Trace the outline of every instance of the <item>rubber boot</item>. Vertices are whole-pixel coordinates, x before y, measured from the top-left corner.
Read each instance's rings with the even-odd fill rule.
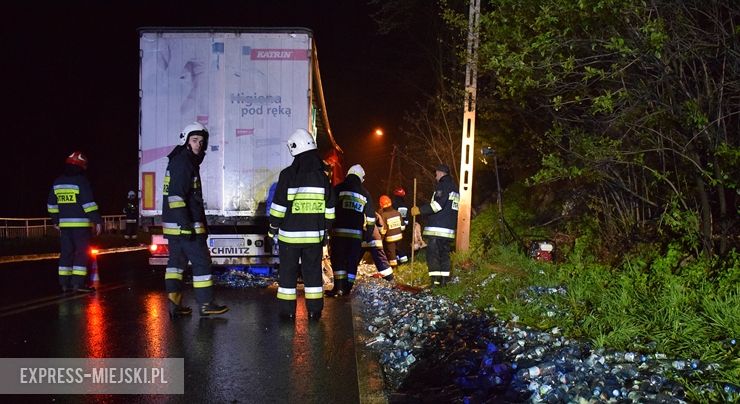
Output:
[[[326,297],[340,297],[345,295],[345,291],[344,291],[347,280],[345,279],[335,279],[333,288],[330,290],[325,292]]]
[[[168,308],[169,314],[171,318],[182,316],[191,315],[193,310],[189,307],[181,305],[182,296],[182,292],[173,292],[168,294]]]
[[[214,302],[209,302],[211,303],[206,303],[201,305],[200,310],[200,316],[218,315],[222,314],[228,311],[230,309],[224,305],[219,305]]]

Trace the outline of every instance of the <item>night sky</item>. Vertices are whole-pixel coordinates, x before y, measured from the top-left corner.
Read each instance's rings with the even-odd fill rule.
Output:
[[[19,5],[5,5],[2,28],[3,48],[4,126],[3,131],[5,166],[3,177],[4,196],[0,205],[0,217],[46,217],[46,197],[53,179],[60,174],[67,155],[78,149],[86,153],[90,161],[88,174],[102,214],[119,214],[123,208],[127,191],[138,187],[138,27],[192,27],[215,26],[264,27],[305,27],[314,30],[329,118],[336,140],[345,151],[345,166],[360,162],[368,171],[367,184],[373,194],[388,174],[388,155],[404,111],[420,97],[419,90],[411,78],[418,79],[426,70],[399,37],[378,35],[371,15],[374,9],[363,0],[307,1],[182,1],[164,2],[112,1],[115,5],[99,5],[95,2],[66,1],[53,3],[29,1]],[[370,134],[377,127],[383,127],[388,136],[381,143]]]

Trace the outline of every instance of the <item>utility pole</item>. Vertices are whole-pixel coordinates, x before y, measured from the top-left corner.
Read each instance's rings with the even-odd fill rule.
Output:
[[[458,215],[456,243],[457,251],[468,251],[469,245],[473,174],[475,127],[476,107],[477,79],[477,51],[479,39],[480,0],[471,0],[469,12],[469,28],[467,46],[467,57],[463,122],[460,173],[460,187],[459,191],[460,197]]]
[[[398,145],[394,144],[392,149],[390,165],[387,183],[386,188],[386,195],[389,195],[390,191],[392,175],[395,157],[396,157],[397,146]]]

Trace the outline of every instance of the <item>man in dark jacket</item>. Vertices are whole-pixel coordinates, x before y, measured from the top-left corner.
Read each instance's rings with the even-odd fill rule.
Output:
[[[440,163],[435,169],[437,184],[434,194],[430,202],[420,207],[415,206],[411,207],[411,214],[415,216],[420,214],[426,216],[426,224],[422,233],[427,239],[427,264],[432,286],[446,285],[450,275],[450,257],[451,245],[455,238],[456,232],[459,198],[458,187],[449,174],[450,170],[448,166]]]
[[[295,319],[297,294],[297,276],[300,268],[303,277],[306,307],[309,319],[319,320],[323,309],[323,282],[321,261],[323,257],[323,246],[328,240],[328,233],[335,216],[334,196],[329,179],[324,172],[324,165],[318,153],[315,138],[304,129],[298,129],[289,138],[287,144],[290,152],[294,159],[291,165],[281,171],[270,208],[270,228],[268,233],[271,237],[278,235],[280,265],[277,296],[279,303],[278,313],[283,319]]]
[[[95,289],[86,285],[89,243],[91,236],[91,229],[94,229],[95,235],[99,235],[102,230],[102,218],[98,210],[98,206],[94,200],[90,183],[83,173],[87,169],[88,159],[80,152],[76,151],[66,158],[64,173],[55,180],[48,196],[47,209],[56,228],[60,229],[60,255],[58,271],[59,280],[63,293],[72,292],[89,293]]]
[[[400,213],[392,207],[391,199],[386,195],[380,195],[379,204],[381,209],[378,213],[381,221],[380,231],[383,238],[383,246],[385,254],[392,269],[395,271],[398,265],[397,245],[403,238],[403,231],[405,227]]]
[[[404,198],[405,198],[406,192],[403,187],[398,186],[393,191],[393,196],[391,197],[392,203],[392,207],[400,213],[404,227],[402,232],[403,236],[403,239],[397,243],[397,248],[398,264],[408,263],[409,259],[408,257],[412,238],[411,227],[409,224],[408,206]]]
[[[126,226],[124,238],[127,240],[137,240],[138,224],[138,216],[139,212],[138,207],[138,202],[135,191],[132,190],[128,192],[127,197],[126,205],[123,211],[125,215],[126,219]]]
[[[356,164],[349,168],[345,180],[336,186],[334,190],[337,200],[336,220],[331,241],[331,257],[334,281],[334,288],[326,294],[330,296],[340,296],[349,294],[355,279],[358,264],[362,254],[362,242],[363,232],[374,227],[375,221],[372,199],[369,193],[362,185],[365,175],[362,165]]]
[[[209,136],[207,129],[201,123],[192,123],[184,128],[180,136],[180,145],[176,146],[168,156],[169,160],[164,179],[162,221],[163,233],[169,244],[169,257],[165,277],[165,284],[168,295],[169,313],[171,317],[189,315],[193,312],[189,307],[181,305],[183,272],[189,261],[192,263],[193,285],[201,317],[228,312],[228,307],[216,304],[213,299],[213,285],[210,253],[207,244],[207,231],[201,179],[199,169],[204,158]]]

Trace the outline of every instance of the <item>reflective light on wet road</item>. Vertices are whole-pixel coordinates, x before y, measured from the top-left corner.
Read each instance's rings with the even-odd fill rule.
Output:
[[[163,346],[165,339],[164,321],[168,321],[168,315],[166,301],[162,298],[162,294],[158,292],[148,292],[144,299],[144,307],[147,314],[143,326],[143,331],[145,342],[148,352],[147,357],[167,357],[167,351]]]
[[[88,357],[100,358],[107,357],[106,353],[107,351],[106,346],[109,339],[107,333],[106,310],[98,298],[93,298],[85,308],[87,320],[85,323],[86,327],[85,341],[81,341],[88,347]]]

